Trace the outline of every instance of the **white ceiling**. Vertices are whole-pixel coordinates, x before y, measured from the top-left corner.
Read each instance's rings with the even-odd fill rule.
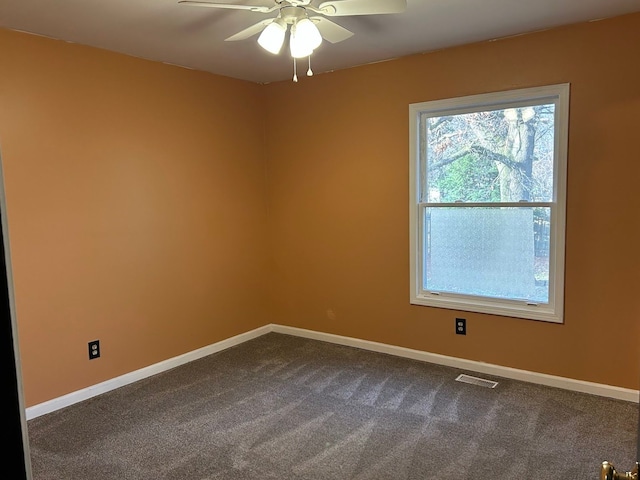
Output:
[[[241,10],[218,9],[179,5],[176,0],[0,0],[0,26],[92,46],[136,56],[259,83],[290,79],[292,75],[292,61],[285,49],[277,57],[265,52],[256,43],[257,36],[242,41],[225,42],[226,38],[264,19],[275,17],[277,13],[264,14]],[[333,21],[355,33],[351,38],[336,44],[325,42],[312,55],[312,67],[316,74],[458,45],[530,32],[567,24],[611,17],[640,11],[640,0],[408,0],[408,7],[405,13],[351,17],[330,17]],[[275,0],[225,0],[230,3],[273,6]],[[317,6],[321,0],[313,0],[312,4]],[[303,60],[303,73],[307,66]]]

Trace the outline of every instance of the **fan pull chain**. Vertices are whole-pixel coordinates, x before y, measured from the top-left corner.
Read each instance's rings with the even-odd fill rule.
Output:
[[[311,56],[309,56],[308,59],[308,67],[307,76],[312,76],[313,74],[313,72],[311,68]]]
[[[293,61],[294,67],[294,71],[293,80],[294,82],[298,82],[297,71],[296,58],[294,57]]]

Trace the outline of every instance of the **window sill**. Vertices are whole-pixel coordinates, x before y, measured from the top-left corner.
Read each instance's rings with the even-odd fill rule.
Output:
[[[540,304],[534,305],[521,301],[494,300],[490,299],[441,293],[437,294],[427,293],[423,293],[410,298],[410,304],[414,305],[448,309],[453,310],[489,314],[494,315],[556,323],[563,324],[563,319],[562,312],[558,313],[559,308],[554,309],[552,305],[546,304]]]

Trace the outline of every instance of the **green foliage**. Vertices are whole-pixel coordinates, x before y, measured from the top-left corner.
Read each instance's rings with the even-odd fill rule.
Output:
[[[500,201],[500,188],[498,180],[498,171],[495,163],[490,160],[472,154],[468,154],[447,165],[440,168],[436,175],[433,184],[440,190],[440,202],[454,202],[458,201],[471,202],[487,202]]]

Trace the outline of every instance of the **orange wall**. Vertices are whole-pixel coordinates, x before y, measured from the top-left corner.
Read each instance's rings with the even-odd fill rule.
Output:
[[[267,125],[279,126],[268,131],[267,140],[270,234],[274,273],[275,322],[284,324],[555,375],[637,389],[640,377],[639,358],[640,226],[640,157],[637,141],[640,129],[640,63],[636,52],[640,42],[640,14],[440,51],[301,79],[300,83],[282,82],[267,86]],[[408,112],[409,103],[502,90],[570,82],[571,86],[570,136],[569,143],[565,321],[564,325],[409,305]],[[454,335],[454,317],[467,317],[467,336]],[[280,125],[296,125],[296,135]]]
[[[0,30],[0,49],[3,53],[0,80],[0,132],[25,400],[27,407],[75,391],[269,323],[266,293],[266,247],[262,238],[266,225],[262,107],[263,90],[258,85],[20,33]],[[103,355],[98,360],[88,361],[87,342],[99,338]]]
[[[635,144],[640,121],[640,69],[633,46],[640,44],[640,14],[436,52],[317,76],[263,86],[0,29],[0,49],[4,52],[0,88],[0,133],[26,406],[31,406],[273,322],[567,377],[637,389],[640,372],[638,359],[640,267],[637,182],[640,177],[640,156]],[[433,99],[563,82],[571,84],[565,325],[560,325],[409,305],[408,170],[408,104]],[[102,359],[87,361],[87,341],[101,339]],[[468,336],[454,335],[454,317],[468,318]],[[301,117],[300,105],[310,113]]]

